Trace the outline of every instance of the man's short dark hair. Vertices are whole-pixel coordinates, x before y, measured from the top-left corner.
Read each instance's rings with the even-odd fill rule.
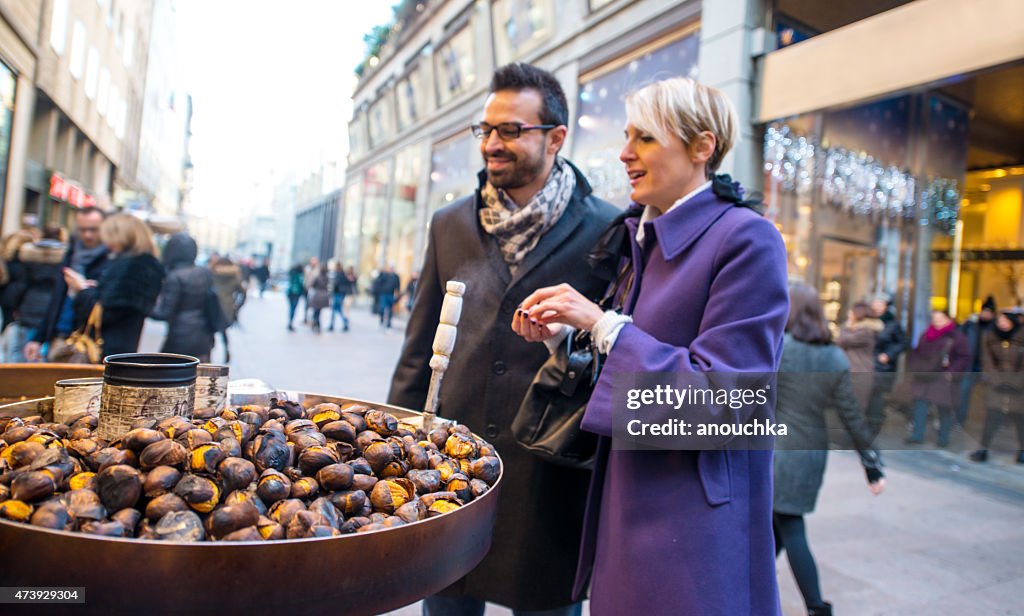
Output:
[[[76,209],[75,214],[76,216],[81,215],[89,215],[94,213],[98,213],[101,217],[101,218],[105,220],[107,215],[106,212],[99,208],[94,206],[87,206]]]
[[[531,89],[537,91],[541,95],[542,105],[539,116],[542,124],[568,125],[568,108],[565,94],[558,80],[552,73],[525,63],[512,63],[496,69],[489,87],[491,93],[508,90],[519,92],[523,90]]]

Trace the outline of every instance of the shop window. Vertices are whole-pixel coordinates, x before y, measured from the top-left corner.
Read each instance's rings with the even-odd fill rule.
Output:
[[[103,116],[107,115],[110,90],[110,73],[107,68],[103,68],[100,73],[97,103],[97,111]]]
[[[365,170],[363,181],[363,210],[361,227],[360,258],[359,271],[362,276],[378,269],[382,260],[384,244],[383,229],[383,221],[387,211],[392,162],[390,160],[374,164]]]
[[[12,121],[15,104],[16,82],[16,75],[5,65],[0,62],[0,114],[0,211],[2,211],[5,200],[5,192],[11,135]]]
[[[812,38],[816,33],[809,28],[790,19],[783,16],[776,16],[775,21],[776,46],[780,49]]]
[[[544,41],[549,39],[553,31],[554,19],[553,9],[554,5],[553,0],[496,0],[492,7],[493,28],[497,65],[502,66],[538,48]]]
[[[696,77],[698,61],[699,34],[691,29],[683,37],[650,49],[642,49],[611,65],[597,69],[589,75],[584,75],[580,83],[575,137],[572,159],[588,179],[597,195],[614,203],[625,206],[629,202],[630,186],[619,155],[624,142],[623,129],[626,123],[625,99],[628,94],[652,82],[674,76]]]
[[[357,181],[348,185],[345,190],[345,197],[344,218],[342,224],[343,235],[342,260],[346,267],[350,265],[357,266],[359,261],[359,245],[361,221],[363,206],[362,194],[363,194],[361,182]]]
[[[423,143],[418,143],[401,150],[396,157],[394,177],[394,190],[391,201],[387,254],[387,262],[395,265],[397,272],[403,281],[407,281],[412,272],[417,255],[416,237],[418,228],[417,204],[423,167],[425,163],[426,151]]]
[[[430,184],[428,198],[428,210],[430,214],[460,197],[473,192],[477,186],[477,178],[473,171],[482,167],[478,146],[479,142],[471,136],[468,129],[446,140],[434,145],[431,155],[431,163]]]
[[[460,30],[439,48],[434,57],[437,93],[439,106],[442,106],[460,94],[470,90],[476,85],[476,69],[472,22],[470,21]]]
[[[426,117],[427,110],[429,84],[426,73],[428,68],[422,64],[417,64],[404,79],[398,82],[395,93],[397,104],[399,130],[403,130]]]
[[[394,113],[392,95],[390,90],[380,96],[370,107],[368,113],[369,148],[375,148],[384,143],[394,135],[395,129]]]

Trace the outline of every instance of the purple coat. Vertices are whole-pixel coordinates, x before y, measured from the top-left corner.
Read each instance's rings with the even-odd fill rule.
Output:
[[[772,451],[631,451],[611,449],[612,413],[622,408],[622,400],[613,400],[612,380],[617,372],[777,372],[788,311],[786,255],[781,237],[771,223],[751,211],[718,198],[709,189],[646,225],[644,247],[632,242],[634,264],[643,264],[625,308],[635,321],[621,329],[584,416],[583,428],[602,436],[590,493],[577,578],[577,593],[591,577],[591,612],[596,616],[619,614],[780,615],[772,524]],[[651,409],[644,419],[678,418],[677,410]],[[630,219],[632,238],[639,220]]]

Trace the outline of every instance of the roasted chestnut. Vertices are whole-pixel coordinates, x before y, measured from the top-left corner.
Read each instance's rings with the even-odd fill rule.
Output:
[[[418,494],[424,494],[439,491],[442,483],[440,470],[410,470],[406,476],[413,484]]]
[[[0,456],[6,463],[9,468],[16,469],[31,464],[36,457],[45,451],[45,447],[41,443],[22,441],[9,446],[5,448]]]
[[[378,478],[372,475],[360,474],[358,473],[353,475],[353,479],[351,484],[351,488],[357,490],[361,490],[368,493],[370,492],[378,481]]]
[[[122,522],[118,521],[88,521],[81,525],[80,530],[85,533],[111,537],[124,537],[128,535],[128,531]]]
[[[352,424],[344,420],[330,421],[321,427],[321,433],[328,438],[352,444],[355,442],[356,432]]]
[[[181,468],[188,458],[188,452],[182,444],[172,440],[162,440],[151,444],[144,449],[139,456],[139,463],[142,469],[147,470],[152,469],[158,466],[169,466],[177,468]]]
[[[331,494],[328,498],[333,505],[340,511],[347,516],[352,515],[361,510],[367,501],[366,493],[361,490],[346,490]]]
[[[345,463],[337,463],[325,466],[318,471],[316,475],[317,481],[322,488],[327,491],[334,491],[347,489],[351,486],[354,475],[354,471],[350,465]]]
[[[202,522],[198,515],[192,511],[170,511],[155,524],[154,531],[158,539],[170,541],[191,542],[204,540],[205,534]]]
[[[222,541],[260,541],[264,539],[256,526],[249,526],[235,531],[226,535],[221,538]]]
[[[374,431],[384,436],[389,436],[393,434],[398,427],[398,419],[393,415],[385,411],[375,410],[369,410],[364,414],[364,419],[369,429]]]
[[[218,467],[218,472],[225,492],[247,488],[257,477],[256,468],[254,464],[248,460],[238,457],[229,457],[221,461]]]
[[[225,459],[225,455],[219,444],[215,443],[208,443],[199,446],[191,451],[189,458],[188,470],[193,473],[208,475],[214,475],[221,461]]]
[[[317,427],[322,429],[324,425],[331,422],[341,420],[340,406],[333,403],[321,403],[311,408],[307,413],[311,421],[315,423]]]
[[[125,508],[115,513],[110,516],[111,520],[118,521],[123,525],[127,532],[127,536],[134,536],[135,530],[142,518],[142,513],[134,508]]]
[[[279,523],[265,516],[261,516],[257,524],[257,528],[261,536],[265,540],[281,540],[286,538],[285,528]]]
[[[45,499],[52,495],[56,489],[56,483],[51,475],[43,471],[30,471],[19,475],[11,482],[11,498],[26,502],[33,502]]]
[[[262,501],[268,506],[288,497],[291,491],[291,480],[281,472],[273,469],[268,469],[261,474],[257,486],[257,493]]]
[[[486,456],[474,460],[470,465],[470,477],[484,481],[489,486],[493,485],[497,480],[500,473],[500,463],[497,457],[490,456]]]
[[[290,497],[303,500],[308,500],[315,497],[319,490],[319,485],[315,479],[311,477],[302,477],[293,482],[290,493]]]
[[[154,498],[146,505],[145,515],[146,519],[154,523],[158,522],[166,514],[173,511],[186,511],[189,509],[188,505],[182,498],[175,494],[171,493],[167,493]]]
[[[254,438],[254,447],[253,462],[260,473],[268,469],[282,471],[290,464],[291,452],[285,441],[283,433],[268,431]]]
[[[181,497],[193,509],[201,513],[208,513],[218,504],[220,497],[220,489],[212,480],[198,475],[187,474],[177,484],[174,493]]]
[[[242,528],[256,525],[259,519],[260,514],[256,507],[249,503],[241,503],[241,504],[222,506],[213,510],[207,518],[205,527],[208,535],[215,539],[220,538]]]
[[[137,453],[141,453],[147,446],[153,443],[167,438],[166,435],[156,430],[145,428],[137,428],[126,433],[122,438],[122,442],[123,446]]]
[[[142,483],[140,473],[135,469],[126,465],[113,465],[104,469],[97,474],[95,479],[97,488],[97,492],[105,508],[109,511],[117,511],[124,508],[134,506],[142,494]]]
[[[444,446],[444,453],[453,458],[461,459],[477,457],[479,450],[479,446],[473,436],[457,432],[450,435],[447,439]]]
[[[305,505],[299,499],[284,499],[274,504],[270,509],[267,516],[283,526],[287,527],[295,515],[302,511],[306,511]]]
[[[407,502],[394,511],[394,515],[408,523],[412,523],[426,518],[426,506],[418,499]]]
[[[151,498],[157,497],[172,491],[181,478],[182,474],[176,468],[169,466],[157,466],[146,473],[143,482],[143,492],[146,497]]]
[[[299,455],[298,462],[299,467],[306,476],[314,476],[322,467],[340,462],[339,457],[333,448],[318,445],[305,448]]]
[[[84,489],[76,489],[63,495],[64,502],[68,510],[75,519],[79,521],[90,520],[100,520],[106,518],[107,512],[99,496],[94,490]]]
[[[10,499],[0,503],[0,518],[6,519],[19,522],[28,522],[32,516],[33,508],[30,504],[14,499]]]
[[[381,471],[392,461],[396,458],[393,446],[388,441],[380,440],[371,443],[363,449],[363,456],[369,464],[375,474],[379,476]]]
[[[213,436],[206,430],[199,428],[193,428],[180,433],[174,440],[189,450],[193,450],[201,445],[213,442]]]
[[[392,514],[397,509],[415,497],[415,489],[411,481],[403,478],[397,478],[378,481],[370,495],[370,501],[376,511]]]
[[[37,506],[30,519],[31,525],[60,530],[64,530],[70,527],[72,523],[71,517],[65,505],[59,500],[54,500],[45,502]]]

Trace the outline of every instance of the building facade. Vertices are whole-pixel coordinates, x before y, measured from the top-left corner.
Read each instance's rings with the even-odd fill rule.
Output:
[[[820,289],[833,323],[840,323],[853,302],[884,292],[894,298],[899,314],[914,333],[926,325],[929,308],[944,308],[963,318],[991,293],[1002,306],[1021,303],[1024,292],[1021,203],[1024,156],[1024,5],[1014,0],[871,0],[831,3],[803,0],[629,1],[623,0],[453,0],[418,3],[395,24],[388,42],[362,67],[349,128],[350,151],[337,255],[365,273],[391,262],[404,278],[420,266],[429,218],[437,208],[475,189],[481,154],[467,127],[479,119],[492,69],[510,61],[528,61],[557,74],[570,102],[570,131],[563,153],[583,170],[600,196],[625,206],[629,188],[618,158],[624,121],[623,96],[648,82],[676,75],[692,76],[724,90],[737,105],[742,127],[739,143],[722,167],[745,184],[764,191],[768,214],[787,241],[791,273]]]

